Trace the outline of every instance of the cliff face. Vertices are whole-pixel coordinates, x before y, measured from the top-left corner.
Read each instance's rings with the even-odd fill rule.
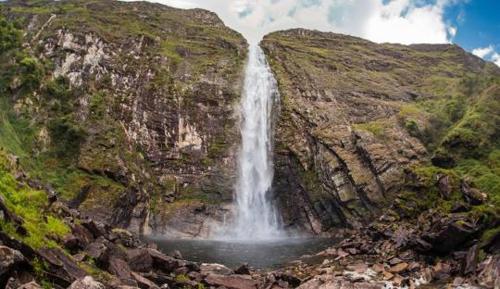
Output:
[[[357,227],[394,207],[395,202],[411,203],[408,199],[403,200],[402,194],[412,194],[416,199],[430,200],[438,174],[425,175],[424,171],[440,172],[444,175],[452,174],[458,179],[465,179],[490,194],[491,199],[498,199],[500,177],[488,160],[498,158],[499,121],[498,114],[500,69],[491,63],[487,63],[454,45],[414,45],[408,46],[374,43],[354,37],[296,29],[273,33],[265,37],[262,43],[278,82],[281,95],[281,105],[275,133],[275,192],[285,221],[288,226],[319,233],[335,227],[350,226]],[[487,182],[474,177],[474,168],[463,165],[467,161],[485,164],[485,170],[493,174]],[[421,184],[425,176],[430,179],[428,187]],[[459,191],[456,184],[452,191]]]
[[[239,98],[241,74],[246,56],[246,42],[239,34],[227,28],[215,14],[201,10],[181,10],[155,4],[111,1],[10,1],[1,5],[4,23],[19,39],[12,38],[14,48],[2,51],[2,117],[6,120],[1,124],[2,146],[21,157],[31,176],[52,187],[75,207],[90,215],[136,231],[153,230],[161,233],[168,227],[190,235],[200,234],[204,229],[202,219],[219,214],[222,203],[231,199],[235,163],[234,156],[239,139],[234,108]]]

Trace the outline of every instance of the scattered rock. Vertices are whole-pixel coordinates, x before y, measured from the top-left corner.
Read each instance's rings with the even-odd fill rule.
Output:
[[[153,282],[137,273],[133,272],[131,272],[131,274],[134,279],[137,283],[140,288],[143,289],[159,289],[159,286],[158,286]]]
[[[62,250],[55,248],[50,248],[48,249],[40,249],[38,252],[41,259],[43,261],[47,264],[47,273],[54,282],[62,286],[69,286],[72,282],[76,280],[84,277],[87,275],[85,271],[79,267],[73,259],[69,256],[65,254]]]
[[[389,268],[389,271],[392,273],[400,273],[408,269],[409,265],[408,263],[404,262],[403,262]]]
[[[108,271],[111,273],[115,275],[121,280],[129,280],[132,278],[131,271],[127,263],[123,260],[118,258],[113,257],[109,259]]]
[[[447,200],[450,198],[451,192],[451,187],[449,177],[448,175],[442,175],[438,177],[438,185],[439,191],[442,197]]]
[[[208,275],[205,279],[206,283],[211,286],[223,286],[229,289],[256,289],[259,283],[251,278],[250,276],[246,275],[221,275],[212,273]]]
[[[93,277],[89,276],[84,276],[86,277],[77,280],[72,283],[68,288],[69,289],[106,289],[106,287],[101,283],[94,280]]]
[[[243,264],[237,268],[234,272],[237,274],[244,275],[250,275],[251,273],[250,271],[247,263],[245,263]]]
[[[149,253],[148,249],[142,248],[144,249],[133,249],[129,250],[126,252],[128,264],[133,271],[142,272],[146,272],[151,271],[151,270],[153,266],[153,260],[150,254]]]
[[[475,188],[471,188],[469,184],[465,181],[463,181],[461,185],[461,191],[466,201],[472,205],[479,205],[483,203],[487,200],[487,194]]]
[[[25,262],[25,259],[21,252],[18,251],[8,247],[0,245],[0,279],[6,274],[8,273],[15,268]]]
[[[479,250],[478,243],[470,248],[465,259],[464,274],[471,274],[475,273],[478,259]]]
[[[214,274],[221,275],[229,275],[234,274],[234,271],[224,265],[212,263],[211,264],[207,263],[203,263],[200,267],[200,272],[204,275]]]

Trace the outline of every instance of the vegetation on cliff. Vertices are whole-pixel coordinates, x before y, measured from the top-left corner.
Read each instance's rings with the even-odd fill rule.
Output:
[[[181,10],[150,3],[127,3],[116,1],[10,1],[1,4],[1,33],[0,117],[4,120],[0,125],[0,146],[17,155],[31,177],[51,186],[64,198],[87,213],[142,232],[148,225],[161,230],[169,219],[159,213],[165,211],[178,199],[192,211],[207,203],[218,204],[231,198],[234,145],[238,140],[233,109],[238,98],[240,77],[246,52],[246,43],[242,36],[226,27],[215,14],[201,10]],[[131,210],[143,212],[132,217]],[[152,211],[151,220],[146,220],[148,211]],[[115,221],[111,215],[119,215]]]
[[[296,193],[304,202],[306,226],[313,230],[319,226],[313,220],[319,220],[324,229],[339,223],[358,227],[357,220],[369,220],[372,213],[404,199],[401,203],[407,208],[412,206],[408,194],[418,203],[416,214],[435,208],[448,215],[469,197],[465,195],[472,190],[478,199],[487,194],[487,200],[479,201],[465,211],[472,216],[481,217],[485,228],[498,228],[499,222],[500,177],[498,164],[500,132],[500,69],[493,64],[485,62],[454,45],[413,45],[377,44],[358,38],[335,34],[297,29],[273,33],[265,37],[262,43],[277,78],[282,96],[277,132],[277,178],[292,180],[289,188],[277,180],[277,191],[295,192],[297,187],[304,187],[306,191]],[[439,183],[445,176],[447,181],[445,197]],[[290,222],[300,225],[303,220],[295,216]]]

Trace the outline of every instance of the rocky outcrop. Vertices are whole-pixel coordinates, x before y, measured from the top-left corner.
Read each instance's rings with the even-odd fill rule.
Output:
[[[53,182],[45,172],[33,171],[45,183],[53,183],[55,189],[83,213],[137,232],[163,232],[167,226],[172,227],[191,216],[179,216],[171,213],[180,209],[190,210],[208,204],[218,205],[231,199],[235,165],[234,156],[239,137],[234,109],[240,94],[240,77],[246,55],[246,43],[242,36],[226,27],[214,13],[198,9],[180,10],[157,4],[110,1],[91,2],[85,1],[74,1],[70,3],[10,1],[2,4],[2,14],[8,19],[18,21],[23,27],[25,52],[41,72],[29,90],[20,83],[21,74],[7,80],[11,106],[19,119],[29,119],[34,137],[32,157],[62,170],[61,182]],[[183,227],[174,228],[183,233]]]
[[[432,107],[452,97],[477,99],[461,90],[459,83],[467,83],[467,74],[479,78],[489,75],[500,75],[498,67],[485,62],[454,45],[407,45],[377,44],[358,38],[331,33],[296,29],[268,34],[261,43],[277,79],[281,96],[280,110],[275,132],[275,194],[287,227],[319,233],[335,227],[359,227],[379,214],[390,205],[396,195],[408,189],[408,174],[412,168],[428,161],[433,153],[432,148],[439,144],[442,131],[438,133],[435,124],[446,127],[443,121],[425,110],[426,105]],[[468,190],[475,199],[484,198]],[[477,88],[474,95],[481,92],[481,88]]]

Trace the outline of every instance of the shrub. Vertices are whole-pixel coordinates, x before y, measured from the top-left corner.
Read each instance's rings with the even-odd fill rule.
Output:
[[[76,155],[79,152],[81,143],[85,140],[86,134],[83,129],[72,122],[66,117],[53,120],[49,125],[49,129],[52,142],[57,145],[55,151],[58,157],[68,157]]]
[[[21,38],[22,34],[20,30],[16,29],[12,22],[7,21],[5,18],[0,16],[0,54],[3,54],[5,52],[18,47],[21,45]]]

